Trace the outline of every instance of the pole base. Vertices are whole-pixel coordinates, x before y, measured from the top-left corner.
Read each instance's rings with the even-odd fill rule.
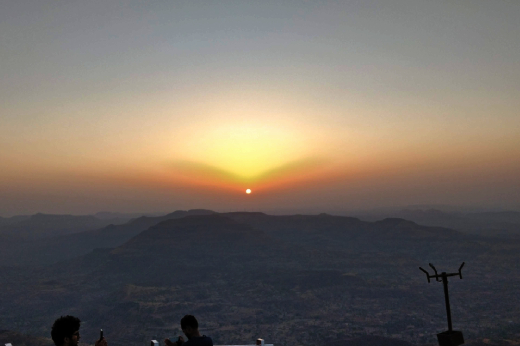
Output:
[[[461,331],[446,331],[441,333],[437,334],[438,341],[440,346],[456,346],[464,344],[464,340],[463,335]]]

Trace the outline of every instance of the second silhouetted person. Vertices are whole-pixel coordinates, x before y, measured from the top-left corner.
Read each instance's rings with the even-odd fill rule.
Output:
[[[201,336],[198,327],[198,322],[196,318],[192,315],[185,315],[181,320],[181,328],[188,340],[185,342],[183,337],[180,335],[177,341],[173,342],[169,339],[164,340],[166,346],[213,346],[213,342],[211,338],[204,335]]]

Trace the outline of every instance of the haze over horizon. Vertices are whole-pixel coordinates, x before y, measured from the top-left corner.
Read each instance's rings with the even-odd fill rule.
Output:
[[[247,211],[306,210],[310,212],[330,212],[424,204],[441,204],[482,208],[520,210],[520,41],[520,3],[511,1],[405,1],[241,2],[233,1],[203,2],[76,1],[64,3],[21,0],[3,4],[0,19],[0,216],[37,213],[88,214],[101,211],[126,212],[204,208],[219,211]]]

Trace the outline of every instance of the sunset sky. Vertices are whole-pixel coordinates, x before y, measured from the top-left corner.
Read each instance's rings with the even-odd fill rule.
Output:
[[[143,212],[204,208],[220,211],[264,211],[345,212],[367,208],[432,204],[520,210],[520,1],[513,0],[247,1],[60,1],[3,1],[0,10],[0,216],[41,212],[84,214],[100,211]]]

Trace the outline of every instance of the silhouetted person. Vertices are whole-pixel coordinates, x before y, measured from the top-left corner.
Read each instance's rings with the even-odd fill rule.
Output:
[[[198,327],[198,322],[196,318],[192,315],[185,315],[181,320],[181,328],[188,340],[185,342],[183,337],[180,335],[177,341],[173,342],[168,339],[164,340],[166,346],[181,346],[179,345],[188,346],[213,346],[213,342],[211,338],[204,335],[201,336]]]
[[[80,339],[80,335],[79,331],[81,322],[79,318],[72,316],[68,315],[66,316],[61,316],[60,318],[56,319],[52,327],[51,334],[53,341],[56,346],[77,346]],[[107,342],[104,337],[103,338],[95,342],[95,346],[107,346]]]

